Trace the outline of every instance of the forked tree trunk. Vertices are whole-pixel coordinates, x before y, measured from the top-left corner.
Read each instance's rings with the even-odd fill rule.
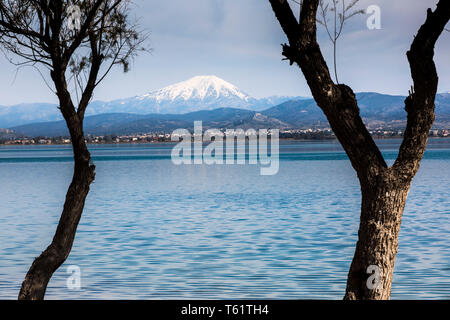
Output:
[[[398,250],[398,241],[402,216],[408,194],[410,188],[409,184],[400,183],[391,175],[390,170],[386,168],[386,173],[374,182],[362,185],[362,199],[360,224],[355,252],[348,276],[345,299],[352,300],[370,299],[377,300],[387,300],[390,296],[396,255]]]
[[[283,54],[291,64],[297,63],[304,75],[316,102],[326,115],[331,127],[345,150],[360,180],[362,195],[361,219],[356,250],[348,276],[345,299],[389,299],[391,290],[395,258],[398,248],[398,239],[402,215],[412,180],[418,170],[427,145],[428,133],[435,119],[434,105],[438,84],[438,78],[434,60],[434,47],[450,18],[450,0],[439,0],[435,12],[428,8],[426,21],[419,30],[407,54],[414,85],[404,104],[407,115],[407,124],[399,154],[393,166],[388,168],[383,156],[370,135],[363,122],[355,95],[349,86],[334,84],[317,40],[316,31],[316,18],[319,0],[304,0],[301,7],[300,22],[294,15],[287,1],[269,0],[273,10],[290,44],[283,44]]]
[[[74,168],[73,179],[67,192],[63,211],[55,234],[53,240],[46,250],[37,258],[35,259],[24,280],[19,295],[19,300],[43,300],[46,291],[47,285],[53,274],[64,262],[70,254],[79,221],[81,217],[90,186],[95,177],[95,166],[90,163],[91,158],[85,142],[82,126],[82,122],[75,118],[66,118],[71,135],[74,154]]]

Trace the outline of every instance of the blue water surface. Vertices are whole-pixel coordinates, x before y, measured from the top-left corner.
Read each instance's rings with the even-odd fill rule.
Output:
[[[46,299],[329,299],[342,299],[345,289],[346,279],[355,246],[359,221],[360,192],[357,178],[339,144],[334,141],[298,142],[281,142],[279,173],[272,176],[262,176],[257,165],[174,165],[169,158],[173,144],[100,145],[90,146],[97,169],[96,182],[92,185],[71,254],[66,262],[54,275],[48,286]],[[70,146],[0,146],[0,299],[15,299],[27,270],[33,260],[51,241],[61,212],[66,191],[72,176],[72,152]],[[414,180],[403,219],[392,292],[392,299],[450,299],[450,139],[432,139],[418,175]],[[388,162],[392,163],[398,150],[399,140],[377,140]],[[69,290],[67,267],[77,265],[81,271],[81,290]]]

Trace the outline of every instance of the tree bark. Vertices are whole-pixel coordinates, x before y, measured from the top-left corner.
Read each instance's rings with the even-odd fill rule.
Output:
[[[86,144],[83,132],[83,122],[74,110],[73,106],[70,101],[66,100],[66,104],[61,109],[66,121],[71,136],[74,155],[74,169],[73,178],[66,195],[63,211],[55,234],[51,243],[41,255],[35,259],[24,280],[19,295],[19,300],[43,300],[48,283],[55,271],[62,265],[69,255],[73,244],[76,232],[84,207],[86,198],[90,189],[90,184],[95,180],[95,167],[91,162],[91,157]],[[63,94],[61,98],[68,95]]]
[[[358,235],[358,240],[353,260],[349,271],[345,299],[351,300],[362,299],[385,300],[390,298],[395,259],[398,249],[398,240],[402,216],[410,186],[399,182],[389,169],[388,169],[373,181],[361,185],[362,197],[360,224]],[[371,277],[374,271],[377,270],[375,276]]]
[[[287,1],[269,0],[273,10],[290,44],[283,45],[283,54],[291,64],[297,63],[305,77],[315,100],[326,116],[337,138],[345,150],[360,181],[362,197],[361,215],[357,246],[348,276],[345,299],[390,299],[395,259],[398,249],[398,240],[402,215],[412,180],[418,170],[426,148],[429,133],[435,118],[435,99],[438,83],[438,77],[433,59],[435,44],[450,18],[450,0],[439,0],[436,11],[428,10],[426,21],[419,30],[407,54],[410,65],[414,86],[405,102],[405,109],[408,114],[407,125],[397,159],[392,167],[388,167],[380,151],[362,121],[355,95],[350,87],[333,82],[317,41],[316,32],[316,17],[319,0],[303,0],[299,23],[295,17]],[[380,271],[374,277],[366,272]]]

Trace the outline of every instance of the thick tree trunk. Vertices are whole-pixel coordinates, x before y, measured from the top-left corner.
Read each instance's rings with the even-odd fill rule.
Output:
[[[428,9],[426,21],[419,30],[407,54],[414,84],[404,105],[408,115],[407,124],[399,154],[393,166],[388,168],[381,153],[363,123],[354,93],[347,85],[334,84],[317,40],[316,31],[317,11],[320,0],[304,0],[301,7],[300,22],[294,15],[287,1],[269,0],[273,10],[290,43],[283,45],[283,54],[290,63],[298,65],[305,77],[315,100],[326,116],[333,130],[346,152],[360,180],[362,195],[362,205],[360,226],[356,251],[349,273],[345,299],[389,299],[393,275],[395,258],[398,248],[398,241],[401,219],[412,180],[418,170],[425,151],[429,131],[435,118],[434,103],[438,85],[438,78],[434,60],[434,47],[450,18],[450,0],[439,0],[436,10]]]
[[[395,259],[398,249],[398,241],[401,222],[403,212],[410,187],[408,183],[400,183],[390,172],[388,168],[385,173],[381,174],[374,182],[362,184],[362,202],[360,224],[355,254],[349,271],[345,299],[352,300],[385,300],[390,298]]]
[[[90,163],[90,154],[87,148],[83,134],[82,123],[73,118],[66,118],[71,134],[74,153],[74,170],[73,179],[67,193],[63,211],[55,234],[53,240],[46,250],[37,258],[35,259],[24,280],[19,295],[19,300],[43,300],[46,291],[47,285],[53,274],[64,262],[70,254],[77,228],[91,184],[95,177],[95,166]]]

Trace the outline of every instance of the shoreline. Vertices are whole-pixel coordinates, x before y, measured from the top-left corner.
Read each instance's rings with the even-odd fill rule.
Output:
[[[107,145],[111,146],[120,145],[151,145],[164,144],[171,145],[178,144],[179,141],[129,141],[127,142],[88,142],[87,145]],[[279,142],[335,142],[339,143],[336,137],[332,137],[334,138],[316,138],[306,139],[284,138],[279,138]],[[70,142],[66,143],[0,143],[0,147],[8,146],[71,146]],[[400,140],[404,138],[401,136],[371,136],[375,141],[380,140]],[[428,140],[439,140],[450,139],[450,136],[430,136]],[[210,142],[204,142],[201,144],[207,144]]]

